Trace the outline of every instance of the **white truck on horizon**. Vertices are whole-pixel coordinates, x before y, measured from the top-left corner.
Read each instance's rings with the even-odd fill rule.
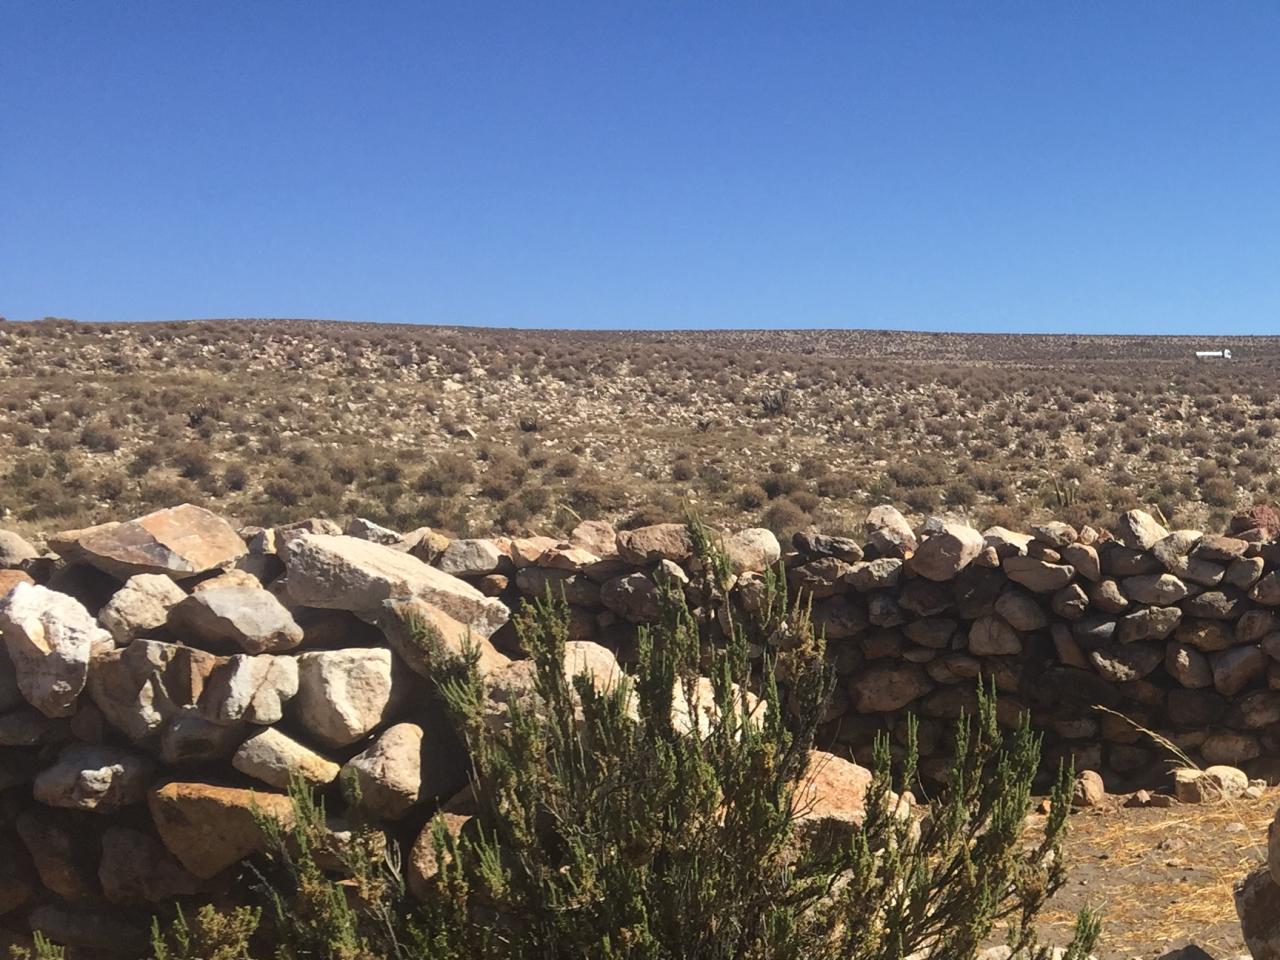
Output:
[[[1232,354],[1230,349],[1220,349],[1222,350],[1202,351],[1196,351],[1195,356],[1198,360],[1211,359],[1219,359],[1232,360]]]

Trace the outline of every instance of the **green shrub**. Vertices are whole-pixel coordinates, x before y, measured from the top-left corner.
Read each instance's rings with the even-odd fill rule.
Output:
[[[708,574],[700,616],[689,609],[681,584],[659,579],[659,619],[640,633],[635,676],[605,686],[564,672],[569,612],[550,599],[523,606],[515,625],[534,666],[527,697],[510,698],[496,715],[473,654],[437,677],[437,688],[472,755],[477,815],[472,826],[454,835],[437,820],[433,835],[438,872],[427,884],[423,904],[408,904],[393,850],[382,851],[373,832],[358,827],[336,870],[321,867],[325,815],[301,784],[294,787],[295,824],[287,833],[263,819],[272,843],[259,874],[268,893],[261,929],[250,935],[244,912],[222,930],[220,960],[243,960],[250,940],[277,958],[492,960],[595,957],[676,960],[897,960],[912,953],[933,960],[970,960],[1000,927],[1015,951],[1035,948],[1035,916],[1065,879],[1060,848],[1070,796],[1071,771],[1060,771],[1042,834],[1028,840],[1025,828],[1041,745],[1026,721],[1007,737],[997,724],[994,695],[980,694],[977,714],[956,724],[956,756],[945,787],[922,818],[902,816],[898,793],[916,784],[915,724],[908,722],[900,761],[892,762],[887,738],[880,738],[862,828],[811,843],[799,828],[805,809],[798,792],[833,678],[805,611],[789,607],[780,575],[766,574],[763,596],[749,613],[729,601],[729,565],[699,525],[690,528]],[[174,948],[188,933],[156,930],[156,960],[183,960],[212,954]],[[1082,960],[1099,935],[1097,921],[1084,912],[1065,960]],[[707,707],[703,724],[676,722],[672,707],[680,696]],[[753,663],[751,647],[785,635],[787,647]],[[723,642],[707,643],[709,622],[726,625]]]

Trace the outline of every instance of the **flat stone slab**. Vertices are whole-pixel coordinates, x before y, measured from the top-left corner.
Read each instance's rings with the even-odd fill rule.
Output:
[[[82,561],[122,580],[144,573],[165,574],[177,580],[193,577],[234,561],[247,553],[247,547],[229,523],[209,511],[191,504],[183,504],[122,523],[109,524],[63,533],[50,539],[50,546],[65,559]]]

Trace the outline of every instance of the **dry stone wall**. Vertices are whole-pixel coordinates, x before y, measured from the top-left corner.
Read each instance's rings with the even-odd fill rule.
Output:
[[[568,601],[571,616],[566,668],[608,685],[623,675],[641,625],[657,615],[657,578],[681,581],[710,636],[717,629],[691,536],[679,523],[618,532],[602,522],[583,522],[569,538],[454,539],[424,528],[404,535],[363,520],[242,529],[199,507],[183,505],[132,520],[50,535],[41,548],[0,530],[0,865],[0,923],[36,926],[61,942],[142,950],[149,904],[181,895],[216,896],[264,840],[253,811],[287,822],[293,813],[283,790],[298,775],[327,792],[335,845],[348,830],[341,781],[358,784],[362,817],[373,817],[403,847],[409,888],[419,888],[435,866],[424,824],[439,809],[459,830],[468,817],[467,758],[431,695],[431,680],[470,640],[481,639],[481,665],[496,723],[506,702],[528,692],[531,676],[509,617],[522,602],[550,591]],[[908,713],[918,716],[924,775],[944,777],[953,719],[974,706],[979,681],[996,685],[1002,721],[1012,725],[1025,714],[1045,736],[1048,766],[1066,758],[1115,782],[1161,789],[1169,779],[1170,743],[1204,766],[1228,764],[1273,781],[1280,769],[1280,548],[1270,515],[1237,517],[1230,536],[1164,528],[1148,514],[1131,510],[1110,533],[1046,522],[1025,533],[932,520],[915,530],[896,509],[874,508],[859,538],[801,532],[784,548],[768,530],[750,529],[718,537],[733,572],[732,598],[747,611],[762,600],[767,571],[783,569],[792,601],[809,607],[839,679],[822,728],[821,816],[856,822],[873,739],[886,729],[901,748]],[[676,702],[682,730],[705,728],[707,703]],[[431,624],[443,642],[424,648],[405,626],[411,618]]]

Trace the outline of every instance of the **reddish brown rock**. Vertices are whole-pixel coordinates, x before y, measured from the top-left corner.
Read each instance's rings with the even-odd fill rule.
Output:
[[[154,512],[138,519],[68,532],[51,539],[52,548],[64,557],[84,561],[121,580],[143,573],[165,574],[177,580],[189,578],[230,563],[248,553],[244,542],[226,521],[209,511],[190,503]]]
[[[293,822],[292,802],[285,795],[191,782],[172,782],[152,791],[148,796],[148,805],[159,836],[167,849],[190,873],[201,879],[208,879],[263,848],[266,840],[257,818],[263,816],[287,825]]]

